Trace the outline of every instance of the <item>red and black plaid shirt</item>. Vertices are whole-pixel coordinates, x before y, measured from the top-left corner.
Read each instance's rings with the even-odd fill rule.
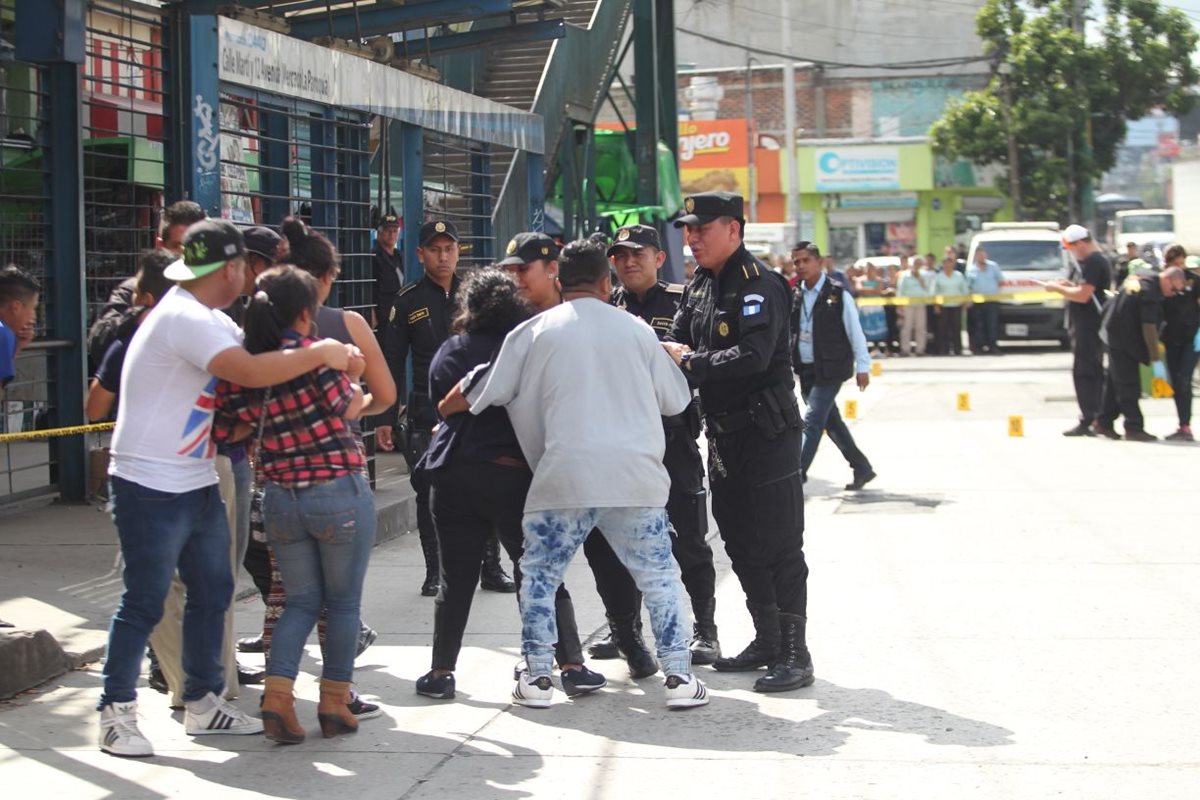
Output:
[[[260,469],[267,480],[288,488],[303,488],[364,470],[365,461],[349,423],[344,416],[354,396],[351,382],[346,373],[323,367],[266,390],[245,388],[222,380],[217,385],[213,435],[218,442],[230,440],[238,422],[249,424],[255,435],[262,417],[262,436],[259,446]],[[280,349],[304,347],[320,340],[312,337],[300,337],[289,330]],[[268,398],[264,419],[261,414],[264,397]]]

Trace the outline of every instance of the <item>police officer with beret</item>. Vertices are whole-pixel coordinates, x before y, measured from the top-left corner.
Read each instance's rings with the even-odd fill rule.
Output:
[[[770,670],[753,684],[756,692],[787,691],[813,684],[813,667],[805,636],[808,568],[803,553],[803,491],[800,469],[802,426],[791,367],[789,327],[791,296],[786,280],[753,257],[743,245],[743,197],[728,192],[708,192],[685,198],[685,214],[674,225],[686,228],[686,238],[699,266],[684,294],[667,341],[664,345],[698,389],[709,441],[709,474],[715,520],[745,594],[757,635],[736,657],[718,659],[713,666],[722,671]]]
[[[1097,433],[1111,439],[1122,438],[1113,427],[1118,414],[1124,415],[1124,438],[1133,441],[1154,441],[1158,438],[1144,431],[1144,420],[1139,404],[1141,389],[1138,363],[1150,365],[1155,377],[1166,380],[1166,370],[1159,352],[1159,327],[1162,322],[1164,298],[1172,297],[1185,289],[1185,278],[1181,267],[1168,267],[1159,274],[1149,269],[1135,269],[1136,261],[1130,263],[1130,274],[1123,282],[1116,296],[1105,305],[1101,327],[1101,338],[1108,354],[1108,369],[1102,394],[1101,409],[1095,427]]]
[[[696,664],[711,664],[721,656],[715,621],[715,572],[712,552],[707,542],[707,499],[703,481],[703,464],[696,441],[700,431],[700,414],[697,402],[693,400],[692,406],[682,414],[664,418],[666,445],[664,460],[671,482],[667,509],[671,528],[673,553],[680,567],[682,580],[691,600],[696,621],[691,645],[692,661]],[[614,291],[610,302],[644,320],[662,340],[670,332],[684,289],[681,284],[667,284],[657,278],[665,259],[658,231],[652,226],[635,225],[619,229],[607,253],[621,281],[621,286]],[[613,561],[623,570],[605,539],[593,533],[585,542],[584,551],[594,568],[599,559]],[[615,619],[610,622],[614,639],[621,641],[626,626],[636,620]],[[633,617],[640,621],[640,609],[635,606]]]
[[[429,503],[429,481],[419,462],[427,447],[438,420],[435,407],[429,396],[429,367],[435,352],[448,337],[457,292],[461,282],[456,272],[460,252],[458,231],[452,222],[434,219],[423,224],[418,233],[417,256],[425,271],[421,279],[400,290],[389,313],[384,346],[384,353],[397,386],[397,397],[404,397],[406,360],[412,355],[412,389],[408,395],[406,436],[399,444],[410,469],[410,481],[416,496],[418,529],[426,566],[426,575],[421,588],[422,596],[436,596],[440,580],[437,542]],[[486,549],[480,586],[493,591],[515,592],[516,586],[501,567],[498,541],[493,536]],[[382,450],[394,449],[391,424],[376,427],[377,440]],[[395,419],[398,411],[391,409],[383,414],[383,420]]]

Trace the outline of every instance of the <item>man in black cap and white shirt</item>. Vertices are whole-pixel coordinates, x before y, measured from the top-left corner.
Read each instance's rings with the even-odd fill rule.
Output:
[[[461,281],[456,272],[460,251],[458,231],[451,221],[432,219],[419,228],[417,255],[425,271],[422,278],[400,290],[390,311],[383,350],[397,387],[397,398],[405,398],[406,362],[412,353],[412,387],[407,396],[407,431],[404,441],[393,442],[392,421],[398,418],[398,409],[389,409],[380,416],[384,424],[376,427],[377,441],[381,449],[390,450],[399,445],[410,469],[410,480],[416,496],[418,529],[426,566],[426,575],[421,588],[422,596],[436,596],[440,579],[437,543],[429,502],[429,480],[418,464],[432,437],[432,430],[438,421],[436,410],[429,397],[429,367],[435,352],[448,337],[457,292]],[[481,583],[482,588],[500,592],[516,592],[516,585],[501,567],[498,542],[494,536],[486,548]]]
[[[191,225],[184,238],[183,256],[163,273],[180,284],[165,295],[130,343],[121,379],[121,402],[112,444],[109,474],[113,489],[113,512],[124,560],[125,593],[111,623],[100,703],[100,749],[118,756],[153,756],[153,748],[137,727],[136,685],[147,638],[162,616],[164,599],[176,568],[188,589],[182,635],[184,724],[188,735],[260,733],[263,725],[224,700],[225,679],[221,656],[225,614],[233,595],[228,519],[218,491],[211,428],[216,383],[220,378],[253,388],[276,385],[323,365],[345,370],[352,358],[362,358],[356,349],[328,339],[306,348],[251,355],[241,345],[241,331],[221,311],[241,293],[244,284],[245,250],[242,234],[226,220],[207,220]]]

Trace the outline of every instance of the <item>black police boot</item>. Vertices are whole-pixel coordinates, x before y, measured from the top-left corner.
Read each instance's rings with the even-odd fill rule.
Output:
[[[426,573],[420,592],[422,596],[431,597],[437,595],[440,584],[440,571],[438,547],[436,540],[428,541],[421,540],[421,544],[425,561]]]
[[[747,600],[747,606],[755,627],[756,634],[754,639],[739,655],[729,658],[719,658],[713,664],[714,670],[726,672],[751,671],[770,666],[778,656],[780,644],[779,614],[777,606],[760,604]]]
[[[612,628],[610,623],[608,631],[603,638],[599,639],[588,647],[588,653],[591,658],[598,660],[606,660],[619,658],[620,654],[614,639]]]
[[[157,656],[152,647],[147,646],[147,655],[149,659],[149,665],[148,686],[161,694],[167,694],[170,690],[167,682],[159,664]]]
[[[714,620],[715,610],[715,597],[709,597],[702,599],[693,599],[692,605],[696,621],[694,627],[694,634],[690,647],[692,664],[697,665],[704,665],[711,664],[721,657],[720,645],[718,639],[717,627]]]
[[[506,574],[501,564],[500,547],[497,537],[493,534],[486,542],[481,574],[480,587],[485,590],[502,593],[513,593],[517,591],[516,583]]]
[[[814,679],[814,671],[811,656],[806,646],[806,620],[804,616],[786,613],[779,613],[781,643],[779,656],[766,675],[755,681],[754,690],[763,693],[784,692],[813,685]]]
[[[642,635],[642,626],[640,614],[608,616],[614,640],[620,653],[628,663],[631,675],[635,679],[647,677],[658,671],[658,665],[654,657],[647,648]]]

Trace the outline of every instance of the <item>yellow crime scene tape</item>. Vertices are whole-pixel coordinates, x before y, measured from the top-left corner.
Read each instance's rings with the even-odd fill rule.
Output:
[[[1018,304],[1040,303],[1050,300],[1063,300],[1062,295],[1044,290],[1032,290],[1001,294],[942,295],[919,297],[867,297],[855,298],[856,305],[860,307],[877,306],[942,305],[949,303],[975,303],[1002,302]]]
[[[0,443],[33,440],[107,431],[112,430],[116,423],[106,422],[92,424],[16,433],[0,434]]]

